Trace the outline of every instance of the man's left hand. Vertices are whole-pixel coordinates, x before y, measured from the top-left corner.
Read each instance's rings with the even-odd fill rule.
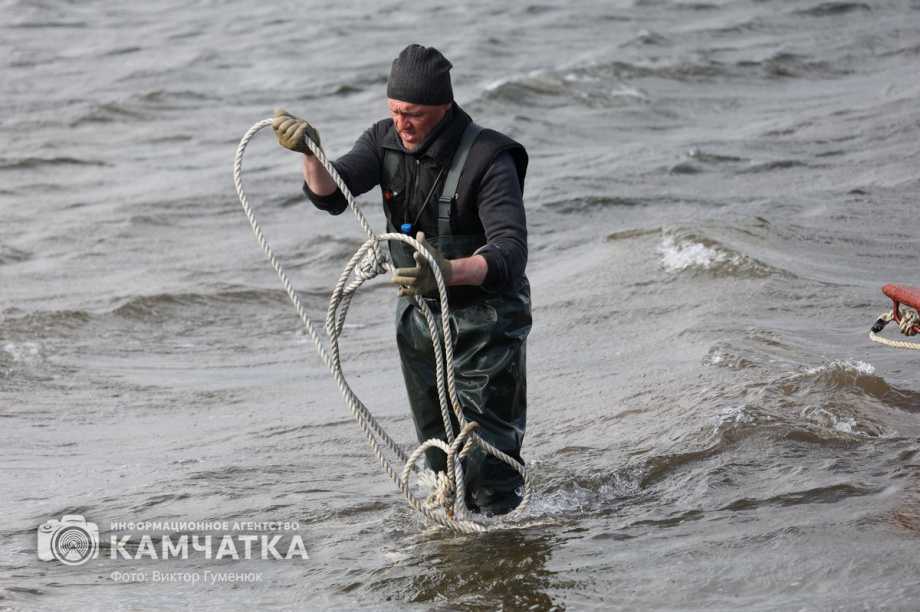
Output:
[[[399,268],[395,270],[392,279],[393,283],[401,286],[397,293],[398,297],[437,293],[438,289],[436,276],[428,262],[420,252],[415,252],[414,257],[417,266],[413,268]],[[444,280],[445,286],[449,285],[452,271],[451,262],[445,258],[433,247],[427,243],[423,232],[419,232],[416,238],[431,255],[435,261]]]

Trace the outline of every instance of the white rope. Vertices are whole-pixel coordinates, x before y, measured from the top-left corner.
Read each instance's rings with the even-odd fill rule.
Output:
[[[892,310],[880,316],[876,325],[870,333],[869,336],[872,341],[891,347],[912,350],[920,350],[920,342],[911,342],[892,340],[877,335],[875,329],[881,330],[886,324],[894,319],[894,311]],[[914,336],[918,332],[914,329],[920,322],[920,317],[916,311],[903,308],[899,309],[899,316],[900,320],[899,329],[903,335]]]
[[[240,201],[259,244],[274,268],[324,363],[333,376],[338,387],[379,462],[413,508],[434,522],[454,530],[467,533],[486,531],[486,526],[474,520],[465,503],[465,486],[461,462],[476,444],[514,469],[524,478],[524,490],[521,503],[509,516],[524,511],[533,493],[531,477],[523,465],[486,441],[477,432],[479,423],[466,421],[456,392],[453,362],[453,344],[450,331],[447,290],[438,266],[431,255],[418,241],[407,235],[392,233],[376,236],[344,182],[317,145],[306,136],[303,140],[327,170],[347,200],[368,238],[348,263],[333,292],[325,324],[329,347],[324,346],[300,299],[258,225],[242,185],[242,157],[248,143],[257,132],[271,124],[272,119],[265,119],[252,126],[242,138],[237,151],[234,168],[235,185]],[[444,337],[443,352],[438,337],[436,319],[424,300],[415,300],[426,319],[435,349],[438,391],[447,442],[435,439],[425,441],[409,457],[377,422],[367,408],[353,392],[346,381],[341,365],[338,339],[354,294],[364,282],[392,269],[392,264],[379,243],[384,240],[404,241],[422,254],[435,274],[441,305],[441,327]],[[435,490],[424,501],[412,494],[409,484],[410,473],[418,473],[417,460],[431,447],[439,448],[447,454],[448,471],[437,475]],[[381,449],[381,444],[390,450],[402,467],[399,471]],[[451,411],[459,423],[460,433],[454,437],[450,419]]]

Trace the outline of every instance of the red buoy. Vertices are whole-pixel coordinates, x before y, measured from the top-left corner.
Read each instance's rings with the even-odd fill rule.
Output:
[[[920,288],[911,286],[907,286],[892,284],[887,284],[882,289],[883,293],[894,301],[898,303],[906,305],[915,309],[920,310]]]

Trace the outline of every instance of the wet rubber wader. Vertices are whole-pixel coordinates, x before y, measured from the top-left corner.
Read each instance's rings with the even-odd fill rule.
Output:
[[[450,332],[453,340],[456,387],[465,419],[479,423],[482,438],[523,464],[520,454],[526,423],[526,386],[525,341],[531,327],[530,287],[525,275],[505,291],[491,295],[476,287],[450,287]],[[407,298],[398,298],[396,313],[396,329],[402,369],[419,442],[434,438],[446,440],[438,395],[435,357],[428,325],[421,311]],[[501,513],[516,507],[521,500],[519,493],[524,479],[514,470],[476,445],[464,463],[469,507],[489,513]],[[456,187],[466,156],[481,128],[472,123],[466,130],[454,158],[439,204],[438,236],[425,239],[449,260],[469,257],[486,244],[485,235],[453,235],[450,225],[450,207],[456,198]],[[402,242],[392,241],[390,247],[395,267],[415,267],[414,249]],[[439,448],[426,451],[427,465],[436,472],[446,470],[446,456]],[[384,184],[395,171],[398,154],[388,151],[385,156]],[[434,312],[441,312],[437,298],[425,297]],[[389,232],[397,231],[385,204]],[[439,335],[438,342],[444,343],[440,317],[436,317]],[[456,420],[451,418],[455,436],[459,432]]]

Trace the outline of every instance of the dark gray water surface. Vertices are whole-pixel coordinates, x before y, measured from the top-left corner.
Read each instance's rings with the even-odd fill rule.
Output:
[[[920,595],[920,386],[917,354],[870,343],[868,328],[891,305],[879,290],[887,282],[920,285],[916,261],[920,91],[920,3],[791,1],[494,3],[294,2],[50,2],[0,1],[0,428],[0,536],[0,609],[139,610],[497,610],[914,610]],[[527,515],[480,535],[459,535],[432,525],[411,509],[378,465],[250,230],[234,190],[231,168],[241,135],[280,105],[316,124],[331,157],[346,152],[360,132],[384,115],[388,62],[410,41],[437,46],[452,60],[456,99],[476,120],[524,142],[532,156],[526,189],[535,323],[529,346],[529,424],[524,452],[538,489]],[[340,272],[365,238],[351,214],[333,218],[314,210],[300,195],[299,161],[263,130],[247,148],[243,180],[257,216],[315,321],[321,322]],[[414,440],[392,339],[393,286],[379,278],[360,291],[343,337],[344,368],[356,392],[407,450]],[[288,522],[269,533],[302,540],[309,559],[209,558],[194,551],[187,560],[111,557],[110,537],[199,533],[195,530],[127,529],[127,522]],[[98,524],[103,548],[98,558],[76,567],[37,559],[36,528],[67,514]],[[358,200],[378,232],[385,231],[376,194]],[[209,581],[205,574],[245,576],[241,582]]]

